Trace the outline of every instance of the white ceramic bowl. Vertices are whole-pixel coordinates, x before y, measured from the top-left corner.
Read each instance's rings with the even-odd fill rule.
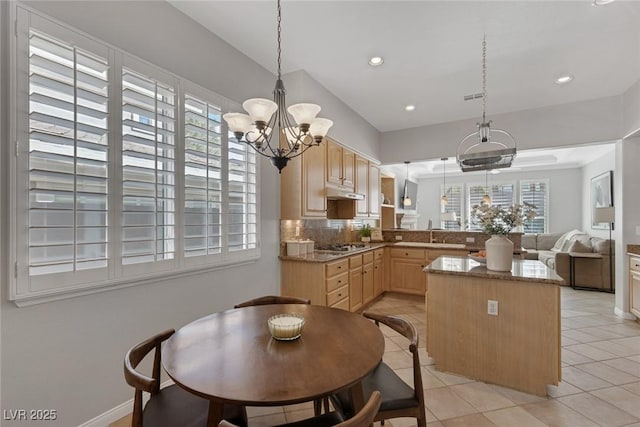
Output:
[[[305,324],[304,317],[298,314],[281,314],[273,316],[268,319],[268,324],[269,330],[273,338],[277,340],[294,340],[300,337],[304,324]]]
[[[467,256],[473,260],[482,264],[486,264],[486,257],[482,257],[478,256],[478,253],[471,253]]]

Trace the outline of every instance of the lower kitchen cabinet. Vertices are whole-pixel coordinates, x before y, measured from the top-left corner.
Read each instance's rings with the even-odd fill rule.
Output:
[[[363,264],[362,275],[363,281],[362,285],[363,299],[363,305],[370,303],[375,298],[374,287],[374,252],[368,252],[363,254]]]
[[[630,297],[630,311],[636,316],[640,317],[640,257],[634,256],[629,256],[629,275]]]
[[[426,257],[425,250],[421,249],[397,248],[390,249],[389,258],[390,271],[389,278],[389,290],[397,292],[408,293],[418,295],[424,295],[426,288],[426,275],[422,270],[425,265],[425,261]]]
[[[357,255],[349,257],[349,296],[350,300],[349,307],[352,312],[359,310],[363,304],[363,276],[362,255]]]
[[[327,306],[349,310],[349,260],[345,258],[329,262],[321,262],[281,261],[281,294],[291,296],[308,299],[315,305]]]

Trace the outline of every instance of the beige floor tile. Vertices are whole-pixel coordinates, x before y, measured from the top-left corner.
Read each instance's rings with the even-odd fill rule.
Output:
[[[404,417],[402,418],[396,418],[388,420],[385,421],[384,427],[389,427],[387,426],[396,427],[416,427],[417,425],[417,420],[414,418],[410,418]]]
[[[547,401],[524,405],[523,408],[524,409],[545,424],[550,426],[565,427],[572,427],[576,426],[585,427],[597,427],[598,425],[574,410],[561,403],[556,400],[549,400]]]
[[[562,335],[579,342],[580,343],[586,343],[590,342],[599,341],[599,338],[587,333],[583,332],[579,330],[571,329],[563,329]],[[560,322],[563,323],[565,322]]]
[[[427,408],[441,421],[449,418],[453,418],[476,413],[479,412],[463,399],[454,393],[448,388],[436,388],[434,389],[425,390],[425,400]]]
[[[285,413],[290,412],[305,410],[309,409],[313,410],[313,402],[305,402],[297,404],[284,406],[283,408],[285,412]]]
[[[595,396],[625,411],[640,420],[640,396],[621,387],[614,387],[610,388],[598,390],[591,392]]]
[[[463,376],[450,373],[442,371],[438,371],[434,365],[424,368],[434,375],[441,381],[446,385],[454,385],[466,383],[473,382],[474,380],[467,378]]]
[[[564,331],[561,336],[561,346],[566,346],[571,345],[580,344],[580,342],[568,337],[564,335]]]
[[[597,362],[593,363],[589,363],[576,366],[576,368],[607,381],[615,385],[625,384],[640,381],[640,378],[625,372],[619,370],[602,362]]]
[[[621,371],[640,377],[640,361],[636,361],[633,357],[629,358],[621,358],[604,361],[605,364],[613,367]]]
[[[412,387],[414,382],[413,377],[413,368],[405,368],[401,369],[394,369],[394,371],[404,382]]]
[[[563,397],[557,399],[562,403],[586,417],[602,426],[622,426],[639,421],[635,417],[609,403],[604,401],[593,395],[588,393],[581,393],[581,394]]]
[[[636,394],[636,395],[640,396],[640,382],[635,382],[637,383],[628,384],[621,386],[625,389],[631,392]]]
[[[488,418],[491,422],[500,427],[512,427],[516,426],[521,427],[542,427],[546,425],[521,407],[513,407],[511,408],[506,408],[488,412],[485,412],[483,415]]]
[[[247,413],[248,418],[260,417],[268,415],[279,414],[284,414],[284,408],[281,406],[267,406],[263,407],[246,407]]]
[[[288,412],[285,412],[285,416],[286,420],[287,423],[294,422],[302,420],[313,417],[314,415],[314,410],[312,409],[303,409],[305,410],[300,410]]]
[[[562,362],[568,365],[574,365],[591,362],[595,360],[571,350],[566,347],[562,347],[561,352],[561,358]]]
[[[504,387],[497,385],[492,384],[488,384],[488,386],[499,393],[506,398],[518,405],[548,400],[546,398]],[[579,390],[576,392],[580,392]]]
[[[633,348],[620,344],[611,340],[605,340],[589,343],[593,346],[609,352],[614,354],[619,357],[624,357],[633,356],[637,354]]]
[[[483,412],[508,407],[515,406],[515,403],[505,397],[497,391],[493,389],[486,384],[481,382],[476,382],[472,383],[462,384],[449,387],[456,394],[472,405],[478,412]]]
[[[489,420],[489,419],[482,414],[475,414],[461,417],[453,418],[442,421],[442,425],[445,427],[466,427],[470,426],[477,427],[495,427],[496,425]]]
[[[257,417],[253,417],[249,419],[249,425],[252,427],[271,427],[275,425],[283,424],[287,422],[284,412],[281,413],[262,416]]]
[[[608,340],[613,339],[622,338],[622,336],[616,333],[609,330],[608,326],[601,326],[585,328],[580,329],[580,331],[594,336],[599,338],[603,340]]]
[[[426,404],[425,407],[425,414],[427,423],[431,422],[438,421],[436,416],[427,408],[426,409]]]
[[[384,362],[393,369],[411,368],[413,365],[413,361],[411,357],[407,352],[403,351],[394,351],[392,352],[385,352],[383,356]]]
[[[429,370],[422,366],[421,371],[422,373],[423,389],[429,389],[443,387],[447,385],[442,381]]]
[[[547,385],[547,393],[550,397],[555,398],[568,395],[578,394],[582,392],[582,390],[565,381],[561,381],[557,386],[553,385]]]
[[[434,421],[432,422],[427,422],[427,426],[430,427],[443,427],[443,424],[439,421]]]
[[[596,361],[607,360],[617,358],[618,356],[610,352],[600,349],[589,344],[578,344],[569,346],[563,348],[563,350],[569,350]]]
[[[634,355],[636,356],[632,356],[626,357],[630,360],[640,363],[640,355]]]
[[[385,336],[385,352],[400,351],[404,350],[403,349],[402,347],[401,347],[392,340],[387,336]]]
[[[419,358],[421,366],[425,366],[432,365],[434,364],[434,360],[429,355],[426,350],[426,348],[419,348],[418,350]]]
[[[131,425],[131,414],[130,414],[126,416],[109,425],[109,427],[130,427]]]
[[[567,367],[562,370],[562,376],[563,380],[583,390],[588,391],[612,386],[612,383],[609,382],[582,371],[575,367]]]

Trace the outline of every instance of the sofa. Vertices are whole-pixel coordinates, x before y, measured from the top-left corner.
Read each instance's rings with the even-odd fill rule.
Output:
[[[552,269],[570,285],[570,261],[569,252],[599,253],[602,258],[575,258],[575,286],[592,288],[600,290],[610,290],[611,275],[610,268],[615,265],[615,256],[613,252],[614,244],[607,239],[591,236],[579,230],[572,230],[565,233],[525,234],[521,238],[521,245],[526,252],[524,255],[525,259],[535,259],[539,260]],[[611,261],[609,255],[610,247],[612,252]]]

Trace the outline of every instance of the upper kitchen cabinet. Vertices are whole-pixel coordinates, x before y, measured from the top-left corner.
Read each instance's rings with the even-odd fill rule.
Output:
[[[328,185],[336,186],[349,191],[354,191],[355,173],[355,153],[345,148],[336,142],[328,138],[325,138],[326,143],[326,181]]]
[[[291,159],[286,167],[281,171],[281,219],[322,218],[327,218],[327,204],[325,182],[326,149],[322,145],[317,147],[312,147],[305,151],[301,156]]]
[[[378,165],[369,161],[368,195],[369,217],[379,218],[380,214],[381,205],[380,188],[381,186],[380,169]]]
[[[378,165],[362,157],[355,155],[355,192],[365,195],[365,198],[357,201],[356,208],[356,216],[363,218],[378,218],[380,214],[380,171]]]

